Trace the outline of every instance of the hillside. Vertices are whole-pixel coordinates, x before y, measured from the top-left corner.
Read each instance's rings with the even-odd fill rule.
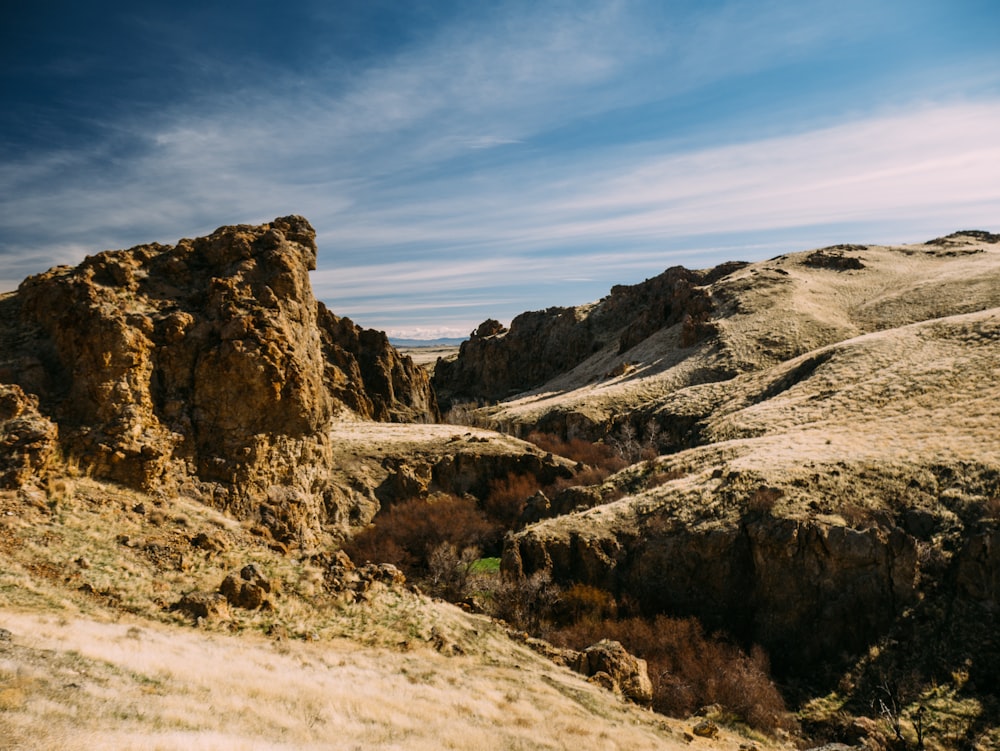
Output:
[[[820,348],[864,334],[942,317],[1000,307],[1000,247],[997,236],[977,232],[956,234],[918,246],[846,246],[789,254],[754,264],[727,264],[701,273],[675,269],[631,287],[617,287],[602,301],[578,307],[522,314],[513,321],[509,332],[491,328],[463,344],[459,359],[434,375],[437,391],[472,401],[505,399],[480,413],[483,420],[523,434],[534,428],[600,439],[629,419],[640,429],[650,412],[695,385],[727,382],[736,376],[769,368]],[[567,356],[564,367],[522,382],[513,394],[501,393],[492,380],[509,368],[529,374],[531,362],[550,362],[547,353],[552,339],[575,342],[574,357]],[[698,420],[713,411],[710,399],[702,408],[685,401],[674,422]],[[678,434],[673,425],[662,438],[674,438],[662,447],[669,451],[698,441],[696,437]],[[489,378],[472,378],[477,372],[490,372]]]
[[[307,276],[316,258],[315,233],[301,216],[257,226],[222,227],[209,237],[102,253],[30,278],[0,302],[0,735],[14,748],[515,748],[792,748],[835,742],[857,749],[989,749],[1000,744],[1000,288],[1000,236],[968,231],[915,246],[839,246],[698,271],[675,268],[588,305],[525,313],[506,328],[488,320],[433,372],[315,300]]]
[[[906,743],[916,743],[918,709],[926,741],[946,747],[990,748],[997,740],[1000,645],[995,614],[1000,606],[1000,514],[1000,236],[968,231],[917,246],[844,246],[788,255],[735,269],[683,296],[712,301],[698,341],[686,339],[684,317],[625,347],[620,332],[579,362],[526,391],[471,412],[475,420],[521,433],[542,429],[573,437],[602,438],[636,462],[596,487],[573,512],[540,521],[507,540],[504,569],[524,576],[544,570],[563,583],[587,583],[654,614],[690,615],[767,650],[777,673],[827,700],[804,704],[802,719],[820,737],[844,741],[875,737],[851,727],[849,716],[869,713],[884,683],[892,683]],[[589,317],[628,298],[617,287],[606,300],[574,311],[577,326],[593,331]],[[459,358],[496,357],[520,324],[516,318],[509,332],[490,333],[492,355],[467,344]],[[527,357],[519,341],[510,350]],[[567,507],[557,496],[552,509]]]
[[[274,551],[245,525],[196,501],[152,496],[83,478],[64,478],[47,493],[31,489],[0,492],[0,745],[6,750],[175,749],[501,749],[520,748],[679,749],[693,725],[655,715],[532,652],[487,618],[417,593],[385,567],[346,568],[324,553],[301,558]],[[253,565],[269,588],[264,606],[207,599],[231,573]],[[724,730],[706,749],[736,751],[746,739]],[[208,611],[175,606],[196,601],[200,592]]]
[[[327,310],[313,297],[307,274],[316,262],[315,232],[302,217],[286,217],[258,227],[223,227],[208,237],[96,254],[75,268],[61,267],[30,278],[0,300],[0,739],[3,749],[464,748],[680,748],[696,723],[669,720],[623,700],[618,681],[648,681],[643,663],[628,655],[624,672],[595,683],[588,653],[562,651],[562,665],[536,653],[506,627],[424,594],[392,565],[351,561],[337,545],[393,504],[453,499],[470,510],[494,480],[515,474],[550,483],[573,476],[575,464],[515,438],[473,428],[436,424],[440,414],[425,371],[397,352],[381,332],[365,330]],[[724,729],[705,748],[735,750],[744,739]]]

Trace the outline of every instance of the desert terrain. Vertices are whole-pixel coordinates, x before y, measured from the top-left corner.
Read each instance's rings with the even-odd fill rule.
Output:
[[[30,278],[0,301],[0,731],[9,748],[746,748],[987,749],[1000,745],[998,608],[1000,577],[1000,236],[970,230],[908,246],[844,245],[694,271],[678,268],[581,306],[524,313],[506,326],[486,320],[460,348],[414,359],[314,300],[307,274],[315,264],[315,232],[300,216],[257,227],[223,227],[209,237],[104,253]]]

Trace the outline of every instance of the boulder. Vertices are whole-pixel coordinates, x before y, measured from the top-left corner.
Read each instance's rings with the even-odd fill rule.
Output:
[[[228,574],[221,584],[218,591],[226,600],[232,606],[250,610],[273,607],[267,595],[272,592],[272,584],[256,564],[249,564],[241,569],[238,575],[234,573]]]
[[[196,623],[203,619],[207,621],[224,620],[229,619],[229,611],[226,597],[217,592],[192,592],[184,595],[175,603],[171,606],[171,610],[185,613],[193,617]]]
[[[713,739],[717,738],[719,734],[719,729],[718,725],[710,720],[705,719],[698,722],[692,729],[692,733],[696,736],[704,738]]]
[[[645,704],[651,702],[653,695],[652,684],[648,675],[646,661],[636,657],[627,651],[619,641],[603,640],[584,650],[586,674],[591,677],[601,674],[607,675],[624,697],[636,703]]]

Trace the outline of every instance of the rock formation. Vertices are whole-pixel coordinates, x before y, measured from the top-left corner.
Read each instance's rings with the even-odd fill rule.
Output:
[[[38,412],[37,397],[27,394],[17,385],[0,383],[0,489],[20,487],[32,478],[44,474],[57,451],[57,427]]]
[[[915,246],[844,245],[783,255],[753,264],[729,263],[703,272],[674,268],[640,284],[614,287],[609,295],[597,303],[521,314],[512,321],[509,331],[488,320],[464,343],[456,361],[438,363],[433,382],[445,407],[460,402],[484,405],[473,417],[523,436],[534,429],[593,440],[612,437],[627,425],[642,435],[652,417],[658,423],[658,448],[671,452],[704,443],[700,423],[711,418],[734,376],[766,370],[825,347],[869,333],[1000,306],[996,234],[968,230]]]
[[[260,226],[223,227],[206,238],[180,240],[175,246],[149,245],[92,255],[76,268],[59,267],[23,281],[16,293],[0,297],[0,439],[6,449],[0,471],[4,484],[16,484],[43,469],[57,446],[65,458],[92,475],[139,489],[186,490],[242,517],[261,515],[279,487],[283,508],[270,514],[288,516],[290,506],[299,506],[289,527],[319,527],[330,512],[324,506],[333,456],[328,431],[333,418],[434,422],[439,414],[425,373],[390,347],[384,334],[365,330],[331,313],[313,297],[308,275],[316,260],[315,232],[305,219],[291,215]]]
[[[709,320],[712,304],[703,286],[743,266],[739,263],[728,263],[708,271],[694,271],[677,266],[640,284],[614,286],[609,295],[594,305],[575,307],[556,307],[517,315],[508,331],[493,319],[484,321],[462,345],[458,360],[438,362],[433,382],[444,403],[500,399],[541,385],[556,375],[571,369],[611,343],[622,355],[661,328],[681,324],[683,328],[682,346],[691,346],[713,332]]]
[[[559,432],[617,439],[616,427],[653,420],[659,428],[659,458],[637,463],[569,502],[537,500],[529,526],[506,539],[502,568],[512,576],[547,572],[560,584],[590,584],[638,606],[647,615],[697,616],[710,629],[723,628],[745,644],[762,643],[779,673],[812,679],[857,663],[871,676],[881,669],[933,678],[946,666],[969,664],[981,692],[994,685],[1000,650],[994,623],[1000,600],[997,511],[1000,494],[1000,380],[1000,238],[989,233],[961,232],[920,246],[841,246],[783,256],[741,268],[696,290],[711,301],[708,338],[683,351],[677,322],[633,346],[627,370],[608,346],[571,370],[554,376],[535,392],[479,409],[480,417],[526,429],[550,426]],[[881,659],[864,661],[872,645],[887,645]],[[908,639],[921,646],[913,654],[898,646]]]

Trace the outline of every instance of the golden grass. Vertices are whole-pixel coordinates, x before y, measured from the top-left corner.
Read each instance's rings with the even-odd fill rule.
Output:
[[[4,611],[0,620],[16,636],[0,653],[0,734],[12,749],[224,749],[402,748],[413,749],[608,748],[680,748],[684,741],[662,720],[631,706],[524,651],[512,647],[490,656],[447,657],[425,648],[410,652],[362,648],[347,639],[323,642],[275,641],[256,636],[215,635],[125,619],[117,623]],[[716,748],[736,748],[733,741]]]
[[[0,745],[6,749],[421,749],[680,749],[687,726],[626,703],[510,640],[504,630],[489,620],[399,588],[380,590],[363,602],[324,590],[321,571],[309,562],[277,554],[235,522],[209,508],[184,498],[158,499],[83,478],[64,478],[49,490],[0,494],[0,627],[12,634],[0,640]],[[166,608],[186,591],[215,589],[228,571],[256,562],[279,587],[273,611],[248,611],[232,607],[230,619],[193,625],[189,617]],[[224,549],[210,553],[190,544],[200,532],[224,541]],[[739,737],[728,735],[709,748],[736,750]]]

